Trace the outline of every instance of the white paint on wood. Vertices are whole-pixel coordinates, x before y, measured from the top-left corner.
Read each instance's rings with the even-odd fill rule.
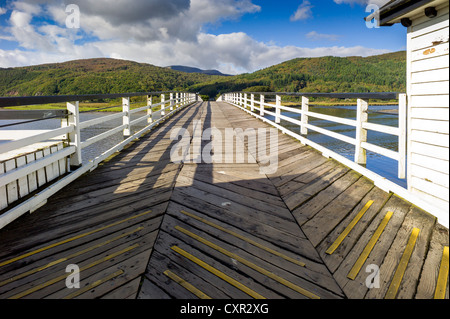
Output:
[[[412,118],[411,120],[411,124],[414,128],[421,129],[419,130],[430,132],[444,134],[449,134],[449,125],[448,121],[442,121],[423,119],[418,119]]]
[[[435,158],[446,160],[448,161],[449,159],[449,148],[436,146],[435,145],[431,145],[427,143],[422,143],[414,141],[411,142],[410,150],[412,153],[421,154],[428,154]]]
[[[6,186],[0,186],[0,211],[8,206],[7,195]],[[5,170],[4,163],[0,163],[0,176],[4,174],[5,172]]]
[[[449,89],[449,13],[448,4],[439,8],[438,17],[431,19],[427,18],[423,15],[413,20],[413,26],[408,28],[407,43],[407,63],[408,98],[409,102],[408,113],[408,190],[412,193],[426,201],[446,210],[448,216],[449,192],[448,178],[449,170],[449,103],[448,99]]]
[[[431,98],[428,96],[419,96],[413,95],[409,97],[409,107],[419,107],[430,108],[428,107],[435,108],[448,108],[450,103],[449,104],[449,99],[448,95],[442,95],[435,95]]]
[[[27,175],[28,181],[28,187],[30,192],[33,192],[38,189],[37,177],[37,173],[38,172],[34,171]],[[31,153],[26,156],[27,165],[31,164],[36,161],[35,153]]]
[[[425,155],[421,154],[411,153],[411,157],[410,160],[411,164],[415,164],[424,167],[432,168],[436,171],[440,172],[447,175],[449,174],[449,163],[448,161],[435,158]],[[413,170],[412,175],[414,175],[414,171]]]
[[[41,187],[47,183],[45,168],[42,168],[37,170],[37,175],[38,187]],[[44,157],[44,155],[43,150],[40,150],[36,152],[35,155],[36,160],[38,160]]]
[[[425,119],[439,121],[444,121],[448,122],[449,120],[449,108],[433,108],[429,107],[431,108],[411,108],[410,113],[411,111],[411,118],[420,119]]]
[[[413,163],[412,162],[411,166],[413,170],[413,177],[421,178],[422,179],[448,188],[449,186],[449,176],[428,168],[417,165]]]
[[[23,176],[19,178],[18,177],[17,183],[18,185],[19,197],[22,198],[29,194],[29,192],[27,176]],[[26,165],[26,158],[25,156],[21,156],[21,157],[16,158],[16,163],[17,169]]]
[[[366,150],[362,147],[362,143],[367,142],[367,130],[363,126],[368,120],[368,101],[360,99],[358,99],[357,104],[357,109],[356,130],[356,134],[355,157],[355,162],[359,164],[365,165],[367,163],[367,159]]]
[[[442,68],[444,69],[428,70],[411,74],[411,84],[434,82],[447,81],[449,80],[449,75],[448,68]]]
[[[10,183],[6,185],[8,203],[11,203],[16,201],[19,199],[17,181],[15,180]],[[5,172],[13,171],[16,167],[16,163],[15,159],[11,159],[13,160],[6,161],[5,164]]]

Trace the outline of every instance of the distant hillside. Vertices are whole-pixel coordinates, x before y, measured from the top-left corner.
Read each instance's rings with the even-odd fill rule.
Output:
[[[0,69],[0,96],[64,95],[81,94],[90,94],[161,91],[168,90],[186,90],[192,85],[219,78],[210,75],[194,73],[185,73],[141,63],[112,59],[101,58],[72,61],[68,62],[25,67]]]
[[[174,70],[187,73],[197,73],[210,75],[225,76],[229,76],[231,75],[224,74],[217,70],[203,70],[198,68],[183,66],[177,65],[175,66],[170,66],[167,68]]]
[[[202,94],[213,96],[213,95],[233,91],[241,91],[245,90],[258,92],[262,91],[281,92],[319,92],[323,93],[340,92],[375,92],[406,91],[406,52],[402,51],[382,55],[366,57],[344,57],[297,58],[250,74],[244,74],[194,85],[192,89],[198,91]]]
[[[345,57],[297,58],[253,73],[234,76],[211,75],[200,73],[190,73],[129,61],[110,59],[97,59],[79,60],[61,63],[16,68],[0,69],[0,96],[64,95],[158,91],[171,90],[186,90],[215,98],[218,94],[235,91],[310,92],[384,92],[391,91],[406,92],[406,51],[368,57]]]

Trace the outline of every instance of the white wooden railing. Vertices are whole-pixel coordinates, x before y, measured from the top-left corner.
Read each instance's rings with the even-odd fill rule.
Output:
[[[355,151],[354,162],[361,165],[367,165],[367,151],[371,151],[397,161],[398,165],[398,176],[401,180],[406,178],[406,129],[407,117],[406,94],[386,93],[350,94],[310,94],[304,95],[298,94],[276,93],[240,93],[234,93],[224,94],[222,100],[246,110],[249,110],[263,120],[277,127],[282,131],[295,137],[309,145],[313,143],[305,138],[308,134],[308,129],[355,146]],[[322,114],[310,111],[309,104],[309,97],[350,98],[357,98],[356,119],[350,119]],[[368,122],[369,98],[384,99],[398,99],[399,105],[399,126],[395,127],[384,125],[376,124]],[[369,131],[375,131],[396,136],[398,139],[398,151],[390,150],[368,142],[367,137]],[[345,125],[355,128],[355,138],[351,137],[335,132],[310,124],[309,118],[314,118]],[[282,105],[282,95],[300,95],[302,99],[302,104],[301,108],[286,107]],[[293,132],[280,125],[282,119],[299,127],[298,132]],[[282,114],[283,110],[301,115],[301,121]],[[329,158],[331,155],[331,151],[315,143],[314,147],[321,151]],[[275,96],[275,104],[265,102],[268,95]],[[264,118],[266,114],[274,117],[275,121],[270,121]],[[273,108],[274,111],[267,110],[266,107]],[[259,100],[255,99],[255,95],[259,95]]]
[[[99,95],[8,98],[0,98],[0,107],[23,105],[31,105],[63,102],[67,103],[68,116],[62,123],[62,127],[54,130],[40,131],[34,135],[29,131],[21,138],[11,137],[9,142],[0,144],[0,154],[17,151],[34,144],[46,141],[64,141],[65,147],[40,159],[35,159],[21,166],[17,166],[10,170],[0,167],[0,199],[8,201],[8,188],[22,180],[49,166],[62,161],[67,165],[64,171],[68,173],[58,180],[41,189],[33,196],[15,205],[11,202],[6,203],[12,207],[0,211],[0,229],[13,221],[25,213],[34,211],[46,203],[48,198],[84,174],[95,169],[103,161],[115,153],[122,150],[126,145],[138,138],[180,110],[198,100],[197,94],[178,92],[152,92],[150,93],[142,93]],[[82,122],[80,118],[79,101],[120,97],[122,101],[122,112],[107,115],[91,120]],[[83,162],[83,152],[88,146],[106,139],[123,131],[124,140],[88,162]],[[83,141],[81,139],[81,134],[83,130],[98,124],[110,122],[121,118],[123,124]],[[145,106],[131,109],[130,97],[147,95],[147,102]],[[138,125],[142,126],[145,122],[144,128],[132,134],[132,127]],[[140,112],[147,112],[144,116],[132,120],[131,116]],[[153,96],[160,96],[160,102],[153,104]]]

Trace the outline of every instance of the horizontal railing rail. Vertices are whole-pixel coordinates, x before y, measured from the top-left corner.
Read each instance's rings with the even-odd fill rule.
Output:
[[[182,109],[198,100],[197,94],[182,92],[149,92],[147,93],[138,93],[64,96],[0,98],[0,107],[31,105],[66,102],[66,109],[59,113],[68,115],[62,120],[60,128],[44,131],[40,130],[37,134],[27,131],[22,135],[26,137],[18,138],[12,137],[0,144],[0,154],[11,153],[20,153],[21,149],[42,142],[55,141],[55,137],[65,143],[65,148],[45,157],[8,170],[0,166],[0,201],[7,196],[7,189],[11,183],[22,179],[52,164],[65,159],[68,174],[30,198],[3,210],[0,214],[0,229],[25,213],[36,209],[44,204],[49,197],[87,172],[93,170],[104,160],[122,149],[127,145]],[[98,118],[81,122],[80,117],[80,101],[100,99],[115,99],[122,98],[122,111],[114,114],[107,114]],[[118,133],[122,133],[124,138],[119,143],[88,162],[83,162],[83,150]],[[122,119],[121,124],[87,139],[82,142],[81,137],[82,131],[95,125],[108,123]],[[147,96],[146,105],[131,109],[131,97]],[[141,112],[147,113],[133,120],[130,116]],[[132,128],[140,124],[138,131],[133,134]],[[153,103],[153,97],[159,97],[157,103]],[[0,135],[4,137],[8,131],[3,131]]]
[[[398,161],[398,176],[401,180],[406,178],[406,133],[407,115],[406,94],[393,92],[373,93],[307,93],[263,92],[234,92],[223,94],[220,99],[246,110],[250,110],[253,115],[273,125],[285,133],[289,134],[303,142],[318,149],[328,156],[335,153],[307,139],[308,131],[311,130],[355,146],[354,163],[365,166],[367,162],[367,150]],[[310,98],[325,98],[357,100],[356,119],[352,119],[322,114],[310,110]],[[399,107],[399,126],[395,127],[368,122],[369,99],[384,100],[397,100]],[[396,136],[398,140],[398,152],[368,142],[368,131],[374,131]],[[351,137],[311,124],[309,118],[314,118],[349,126],[355,128],[355,137]],[[282,96],[301,97],[301,108],[282,106]],[[299,132],[294,132],[280,125],[282,119],[299,127]],[[282,114],[283,111],[295,113],[301,115],[300,120]],[[266,115],[274,116],[274,121],[267,120]],[[268,97],[272,97],[272,103],[268,103]]]

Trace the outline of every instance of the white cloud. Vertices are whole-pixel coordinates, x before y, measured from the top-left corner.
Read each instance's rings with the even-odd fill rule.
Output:
[[[389,2],[391,0],[334,0],[335,3],[340,4],[348,4],[352,5],[356,4],[361,5],[365,5],[374,4],[379,6],[379,7],[383,6]]]
[[[315,31],[312,31],[308,33],[307,32],[306,37],[309,39],[315,41],[323,40],[332,41],[337,41],[341,37],[340,35],[332,34],[322,34]]]
[[[134,19],[127,17],[121,17],[120,1],[108,2],[110,8],[103,13],[100,6],[93,6],[86,10],[82,8],[89,0],[67,0],[68,3],[79,3],[81,15],[81,30],[65,28],[66,17],[64,0],[26,0],[11,4],[12,13],[8,24],[0,38],[7,39],[13,38],[23,48],[11,50],[0,50],[0,67],[8,67],[60,62],[78,59],[101,57],[107,57],[124,59],[161,66],[176,65],[186,65],[207,69],[218,69],[225,73],[232,74],[251,72],[298,57],[316,57],[329,55],[340,56],[366,56],[385,53],[389,50],[378,50],[359,46],[347,47],[334,46],[330,47],[306,48],[291,46],[282,46],[258,41],[243,32],[215,35],[204,32],[204,26],[231,19],[238,19],[245,14],[258,12],[262,9],[250,0],[191,0],[188,7],[185,0],[165,0],[167,8],[160,8],[160,15],[156,11],[147,14],[133,13]],[[304,0],[298,18],[311,16],[312,4]],[[53,24],[45,23],[35,24],[33,17],[43,16],[55,20]],[[136,9],[144,0],[127,0],[127,6]],[[318,37],[330,40],[335,36],[316,33],[309,33],[311,38]],[[164,0],[146,0],[148,8]],[[83,42],[82,36],[91,35],[89,42]],[[105,4],[107,0],[98,0],[98,4]],[[124,12],[135,11],[124,7]]]
[[[0,15],[2,15],[6,13],[8,11],[4,8],[0,7]]]
[[[304,20],[312,17],[312,10],[313,6],[311,4],[308,0],[304,0],[302,4],[298,7],[297,11],[292,15],[290,19],[291,21],[295,21]]]

